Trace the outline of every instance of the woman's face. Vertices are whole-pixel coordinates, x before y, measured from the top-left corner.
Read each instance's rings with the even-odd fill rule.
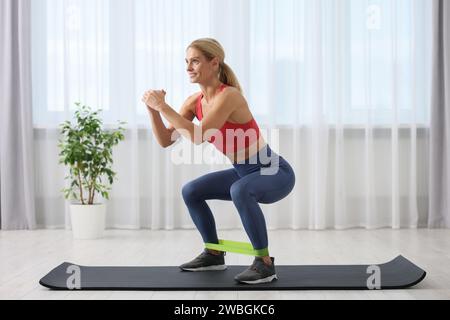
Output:
[[[194,48],[189,48],[186,52],[186,69],[191,82],[192,83],[203,83],[207,82],[212,78],[217,76],[218,63],[218,59],[215,58],[208,62],[201,52]]]

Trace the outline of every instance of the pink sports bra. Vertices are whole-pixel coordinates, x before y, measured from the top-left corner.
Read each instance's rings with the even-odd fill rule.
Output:
[[[213,143],[216,148],[224,154],[229,153],[233,150],[235,154],[239,150],[245,149],[251,144],[258,140],[260,136],[260,130],[254,118],[252,118],[249,122],[242,124],[233,123],[226,121],[224,125],[207,141]],[[201,100],[203,96],[202,92],[197,99],[196,108],[196,116],[199,121],[202,121],[203,116]],[[220,87],[220,92],[222,92],[226,86],[224,83]]]

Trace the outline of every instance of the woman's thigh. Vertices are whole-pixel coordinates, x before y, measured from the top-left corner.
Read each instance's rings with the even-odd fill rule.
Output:
[[[234,168],[231,168],[206,174],[195,179],[189,182],[183,186],[183,194],[189,193],[192,197],[192,195],[198,199],[206,200],[210,199],[227,200],[231,200],[230,190],[231,186],[235,182],[240,179]]]
[[[263,175],[259,172],[254,172],[243,177],[234,183],[233,188],[233,192],[244,192],[249,193],[254,196],[257,202],[267,204],[276,202],[287,196],[292,190],[295,184],[295,175],[292,169],[289,165],[284,165],[279,167],[279,169],[277,173],[273,175]]]

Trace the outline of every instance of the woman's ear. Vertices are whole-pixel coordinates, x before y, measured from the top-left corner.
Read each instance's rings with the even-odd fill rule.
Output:
[[[220,62],[218,57],[214,57],[211,61],[213,67],[216,68],[216,66],[218,71],[219,69]]]

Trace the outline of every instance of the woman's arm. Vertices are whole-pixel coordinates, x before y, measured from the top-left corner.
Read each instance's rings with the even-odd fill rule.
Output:
[[[161,117],[159,112],[149,107],[148,108],[152,130],[157,139],[158,143],[164,148],[168,147],[174,143],[181,135],[176,131],[174,126],[171,123],[167,129],[164,124]],[[193,96],[189,96],[186,100],[180,110],[179,115],[188,121],[191,122],[195,116],[192,109]]]
[[[157,107],[161,113],[175,128],[179,133],[197,145],[202,143],[210,138],[214,133],[214,132],[222,127],[232,113],[237,107],[242,98],[237,91],[227,90],[218,96],[212,108],[202,120],[199,126],[181,116],[168,105],[165,102],[158,106]]]
[[[170,135],[169,137],[169,131],[165,126],[161,118],[160,113],[150,108],[148,108],[152,130],[154,135],[156,138],[159,144],[164,148],[166,148],[169,144]]]

